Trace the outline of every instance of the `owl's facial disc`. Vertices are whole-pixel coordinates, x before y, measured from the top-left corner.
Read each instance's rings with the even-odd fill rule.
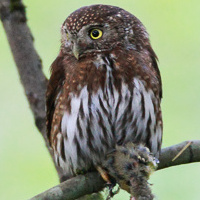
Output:
[[[62,32],[62,42],[67,52],[73,54],[76,59],[78,60],[80,56],[84,51],[83,45],[81,44],[81,40],[79,39],[78,38],[76,34],[72,34],[65,30],[66,31]]]
[[[70,39],[72,44],[71,48],[74,55],[77,59],[81,58],[84,54],[85,56],[89,53],[94,53],[101,52],[105,49],[104,48],[101,44],[104,40],[106,37],[106,31],[104,26],[99,24],[95,24],[91,25],[87,25],[82,27],[82,29],[75,34],[74,35],[70,34]]]
[[[87,44],[85,41],[85,39],[80,37],[77,35],[72,35],[68,34],[71,35],[67,38],[69,38],[69,40],[71,51],[76,59],[79,60],[80,57],[86,52]]]
[[[70,46],[71,51],[76,59],[78,60],[82,57],[92,53],[93,54],[95,54],[111,50],[115,45],[117,43],[115,42],[111,42],[111,40],[115,40],[115,41],[118,36],[118,34],[115,29],[113,29],[107,24],[93,24],[91,25],[87,25],[82,27],[82,29],[76,33],[72,33],[69,31],[67,31],[67,46]]]

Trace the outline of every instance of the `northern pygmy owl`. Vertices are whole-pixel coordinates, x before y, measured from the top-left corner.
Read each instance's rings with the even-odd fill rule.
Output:
[[[134,16],[128,12],[120,8],[106,5],[93,5],[80,8],[71,14],[64,22],[61,29],[61,45],[60,52],[51,67],[51,77],[48,84],[47,95],[47,135],[55,156],[55,160],[58,166],[62,168],[64,173],[69,177],[75,176],[81,172],[85,172],[96,169],[101,172],[105,170],[109,174],[109,169],[108,164],[104,164],[107,159],[107,155],[111,152],[115,152],[119,149],[124,153],[125,151],[119,148],[130,148],[144,152],[146,147],[154,157],[158,157],[161,148],[162,136],[162,119],[160,105],[162,94],[162,88],[160,74],[157,64],[157,58],[150,44],[148,33],[142,23]],[[117,159],[117,156],[112,157]]]

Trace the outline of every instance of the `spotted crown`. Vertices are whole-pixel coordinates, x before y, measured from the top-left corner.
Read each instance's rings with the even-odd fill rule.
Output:
[[[65,21],[63,24],[64,26],[66,25],[68,30],[73,34],[75,34],[80,31],[80,29],[84,26],[94,24],[99,24],[104,23],[107,21],[115,23],[116,22],[117,23],[120,21],[119,20],[125,23],[129,21],[130,21],[130,17],[134,17],[133,15],[126,11],[118,7],[105,5],[92,5],[94,6],[89,6],[83,7],[75,11],[71,14],[69,16]]]

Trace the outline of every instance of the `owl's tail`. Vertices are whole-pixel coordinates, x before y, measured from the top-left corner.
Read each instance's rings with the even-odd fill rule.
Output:
[[[150,152],[148,148],[141,144],[137,145],[130,142],[123,146],[116,146],[116,149],[112,152],[108,154],[107,159],[104,166],[108,171],[109,175],[110,175],[114,178],[121,188],[125,190],[131,194],[136,200],[151,200],[155,198],[151,191],[150,185],[148,181],[150,174],[156,169],[157,165],[157,160]]]

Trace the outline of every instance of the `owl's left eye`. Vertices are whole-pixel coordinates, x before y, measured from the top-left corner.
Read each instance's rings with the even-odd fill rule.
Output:
[[[103,34],[102,30],[98,29],[92,29],[90,32],[90,37],[95,40],[101,38]]]

